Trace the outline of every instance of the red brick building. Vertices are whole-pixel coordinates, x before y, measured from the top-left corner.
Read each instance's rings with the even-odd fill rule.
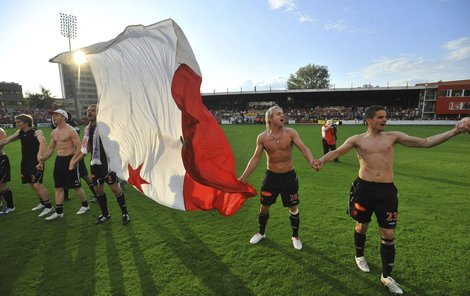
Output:
[[[456,81],[449,81],[441,82],[443,81],[421,84],[417,84],[417,86],[423,86],[426,88],[420,91],[420,106],[423,112],[424,118],[429,118],[435,115],[440,117],[445,116],[453,117],[458,116],[466,116],[470,115],[470,80],[460,80]]]

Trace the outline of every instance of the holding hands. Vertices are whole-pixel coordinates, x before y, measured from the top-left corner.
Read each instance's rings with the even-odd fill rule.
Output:
[[[323,163],[322,161],[314,159],[311,163],[311,165],[318,173],[322,167]]]
[[[42,161],[38,161],[40,162],[36,165],[36,169],[40,171],[43,171],[44,169],[44,162]]]

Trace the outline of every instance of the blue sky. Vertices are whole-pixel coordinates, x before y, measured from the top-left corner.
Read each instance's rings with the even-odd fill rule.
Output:
[[[328,66],[332,85],[336,87],[356,87],[368,84],[383,86],[413,85],[417,82],[470,79],[470,0],[232,0],[112,0],[60,0],[37,1],[29,0],[0,0],[0,81],[15,82],[22,85],[24,91],[39,92],[41,84],[57,97],[61,97],[60,80],[57,65],[47,62],[50,58],[68,49],[68,41],[60,33],[60,12],[76,16],[78,25],[77,38],[72,40],[72,50],[114,38],[128,26],[138,24],[147,25],[169,18],[177,22],[189,40],[203,74],[201,92],[250,90],[275,89],[285,89],[287,78],[301,67],[311,63]]]

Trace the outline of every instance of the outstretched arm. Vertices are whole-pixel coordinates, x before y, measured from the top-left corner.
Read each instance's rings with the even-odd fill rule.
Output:
[[[4,138],[3,137],[0,141],[0,146],[3,146],[11,142],[19,139],[19,134],[20,130],[19,129],[13,134],[7,137],[5,137],[6,135],[2,128],[2,134]]]
[[[324,163],[331,161],[338,157],[347,153],[352,150],[355,146],[355,142],[357,138],[357,136],[353,136],[349,138],[342,144],[342,145],[335,150],[330,151],[319,159],[314,161],[314,168],[318,171],[321,169]]]
[[[261,137],[261,133],[257,138],[255,151],[253,155],[249,161],[243,173],[238,179],[240,181],[244,183],[246,183],[247,178],[248,178],[255,169],[257,166],[261,158],[263,150],[263,147]]]
[[[455,136],[461,132],[458,128],[453,128],[452,130],[432,136],[426,138],[422,138],[411,136],[401,132],[390,132],[397,136],[397,142],[404,146],[410,147],[423,148],[430,148],[438,145],[442,143]]]

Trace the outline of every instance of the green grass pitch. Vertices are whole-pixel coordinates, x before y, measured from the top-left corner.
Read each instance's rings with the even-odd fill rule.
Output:
[[[215,211],[203,212],[183,212],[164,207],[141,195],[128,185],[125,192],[132,223],[126,226],[121,225],[119,208],[110,191],[106,188],[112,220],[102,225],[93,225],[100,212],[97,204],[91,204],[92,210],[81,217],[75,214],[80,204],[74,192],[70,193],[71,200],[65,203],[65,218],[47,223],[30,209],[38,203],[29,186],[21,184],[19,175],[20,157],[20,142],[15,142],[4,147],[12,166],[12,180],[9,185],[14,194],[16,211],[0,218],[0,295],[389,295],[388,289],[380,283],[380,261],[378,228],[374,219],[368,233],[366,256],[372,271],[367,274],[359,271],[354,262],[353,231],[354,223],[345,213],[350,184],[357,175],[358,165],[354,151],[342,157],[340,163],[329,163],[318,173],[311,169],[299,151],[295,149],[294,162],[300,185],[300,236],[305,247],[299,252],[292,247],[288,213],[279,200],[271,209],[265,240],[254,246],[249,244],[249,239],[257,230],[258,197],[248,199],[238,213],[230,217],[223,217]],[[407,295],[470,295],[470,235],[470,135],[462,134],[435,148],[419,149],[395,146],[395,183],[399,190],[399,217],[396,243],[397,251],[393,276]],[[265,127],[261,125],[222,126],[232,147],[237,163],[237,174],[240,175],[254,151],[256,137]],[[317,159],[322,153],[319,125],[292,125]],[[425,137],[448,130],[450,126],[388,126],[386,130],[400,130],[412,135]],[[365,126],[343,126],[339,128],[339,144],[351,135],[366,130]],[[248,181],[258,190],[266,167],[264,158]],[[45,184],[53,200],[52,158],[46,164]],[[45,129],[48,138],[51,130]]]

